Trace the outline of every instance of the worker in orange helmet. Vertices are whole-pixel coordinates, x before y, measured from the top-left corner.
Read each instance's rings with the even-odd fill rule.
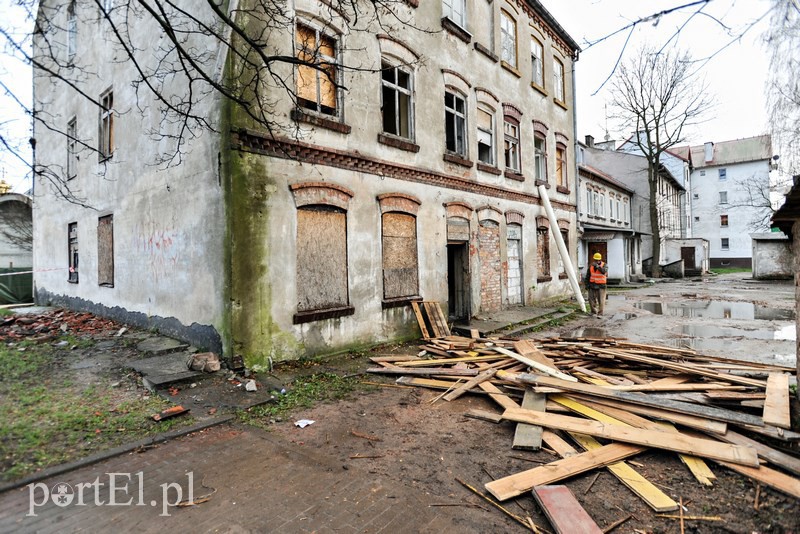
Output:
[[[606,263],[602,261],[602,255],[599,253],[595,253],[587,270],[584,281],[588,291],[588,298],[592,315],[598,317],[603,316],[606,297],[607,277],[608,268]]]

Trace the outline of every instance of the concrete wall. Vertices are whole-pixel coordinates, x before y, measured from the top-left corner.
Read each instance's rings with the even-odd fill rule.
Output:
[[[670,263],[680,260],[682,257],[682,248],[687,247],[691,247],[694,249],[695,265],[684,264],[683,268],[686,270],[693,270],[698,269],[704,272],[708,271],[709,265],[709,247],[708,242],[702,239],[696,238],[694,239],[671,239],[666,241],[665,246],[666,247],[665,262]]]
[[[221,350],[225,307],[224,290],[226,278],[223,261],[224,211],[218,168],[219,138],[199,131],[179,152],[167,136],[177,133],[181,125],[164,120],[150,92],[142,85],[137,93],[131,83],[138,77],[130,61],[120,61],[124,54],[106,42],[107,27],[97,27],[98,13],[95,4],[77,3],[77,50],[73,69],[64,71],[87,97],[38,70],[34,75],[35,106],[41,117],[46,115],[56,131],[35,124],[36,164],[49,170],[37,176],[34,186],[34,265],[37,271],[34,280],[37,302],[88,310],[144,326],[156,327],[208,349]],[[112,89],[114,101],[114,151],[112,157],[102,161],[97,153],[100,110],[91,100]],[[98,218],[113,215],[113,288],[98,284]],[[137,45],[146,51],[158,43],[163,31],[131,16],[131,33]],[[67,122],[76,119],[78,143],[77,176],[67,181]],[[79,263],[77,284],[68,282],[68,224],[77,223]],[[219,124],[219,101],[212,93],[192,111],[214,124]],[[39,15],[54,18],[64,28],[65,2],[45,2]],[[191,44],[212,53],[208,61],[213,64],[215,41],[195,35]],[[179,78],[162,88],[165,95],[182,96],[184,87]],[[75,194],[72,202],[66,200],[56,190],[63,183]],[[153,54],[144,52],[139,59],[144,69],[153,68]],[[64,33],[52,28],[47,38],[64,43]],[[159,164],[161,158],[175,153],[176,159]],[[37,39],[36,54],[42,54],[41,39]],[[123,17],[120,9],[113,16]]]
[[[752,234],[752,239],[753,277],[757,279],[790,279],[794,275],[792,245],[788,238],[781,233],[773,234]]]

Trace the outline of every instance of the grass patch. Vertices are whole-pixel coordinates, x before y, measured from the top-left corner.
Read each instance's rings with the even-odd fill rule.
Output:
[[[241,422],[263,428],[267,428],[271,420],[282,418],[299,409],[310,408],[320,402],[344,399],[356,391],[362,391],[371,388],[360,383],[359,379],[355,377],[342,377],[332,373],[324,372],[296,378],[286,393],[281,395],[276,392],[276,402],[252,408],[247,411],[240,411],[238,415]]]
[[[186,417],[156,423],[149,417],[171,405],[168,401],[146,394],[130,381],[123,387],[116,388],[106,385],[75,383],[69,370],[61,361],[63,352],[52,346],[21,343],[10,347],[5,345],[0,346],[0,474],[0,481],[8,481],[25,476],[49,466],[70,461],[150,435],[167,431],[172,427],[186,424],[192,420]],[[68,339],[70,344],[86,345],[84,340]]]

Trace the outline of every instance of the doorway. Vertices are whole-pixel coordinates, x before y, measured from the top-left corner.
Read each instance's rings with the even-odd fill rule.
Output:
[[[448,293],[448,314],[450,320],[468,320],[470,316],[469,263],[469,252],[467,243],[462,242],[458,243],[448,243],[447,248],[447,271]]]
[[[684,269],[692,270],[696,270],[696,266],[695,247],[681,247],[681,258],[684,264]]]
[[[588,263],[591,263],[593,257],[595,253],[600,253],[602,257],[602,261],[608,263],[607,252],[607,242],[588,242]]]

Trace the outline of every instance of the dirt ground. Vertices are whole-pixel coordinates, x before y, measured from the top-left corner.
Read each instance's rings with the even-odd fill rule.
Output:
[[[557,460],[554,453],[543,450],[533,452],[511,450],[515,424],[507,422],[497,424],[465,417],[467,411],[476,408],[500,412],[491,400],[481,395],[466,395],[453,402],[442,401],[438,391],[397,386],[391,377],[364,374],[360,379],[376,385],[348,399],[299,410],[267,427],[296,447],[306,447],[341,462],[343,469],[364,472],[364,476],[383,475],[428,494],[430,506],[459,507],[457,532],[522,532],[526,529],[461,485],[460,480],[483,492],[486,482]],[[526,336],[573,335],[623,337],[639,342],[692,347],[704,353],[794,365],[795,344],[786,325],[793,325],[794,287],[788,283],[757,283],[740,274],[692,281],[667,282],[610,295],[605,318],[581,317],[555,329]],[[705,520],[685,520],[685,532],[785,533],[800,532],[800,501],[757,484],[719,465],[709,464],[717,478],[711,488],[697,483],[675,454],[653,450],[632,458],[627,462],[676,501],[683,500],[685,516],[705,516]],[[563,481],[602,530],[624,519],[614,532],[680,533],[680,519],[660,517],[606,470],[597,470]],[[336,358],[310,365],[278,366],[270,376],[256,376],[264,390],[288,385],[297,373],[332,372],[342,375],[359,375],[368,365],[368,356],[418,352],[416,344],[384,346],[365,354]],[[221,375],[204,380],[194,388],[181,386],[175,397],[178,402],[196,402],[195,415],[227,410],[249,398]],[[140,356],[130,353],[130,341],[123,348],[107,339],[108,346],[97,344],[93,353],[100,365],[79,364],[93,371],[85,376],[92,379],[119,380],[119,373],[98,370]],[[503,504],[512,514],[531,517],[538,526],[553,531],[529,494]],[[293,422],[308,418],[316,422],[301,429]],[[799,411],[796,401],[792,407],[795,422]],[[789,446],[794,455],[800,454],[796,446]]]

